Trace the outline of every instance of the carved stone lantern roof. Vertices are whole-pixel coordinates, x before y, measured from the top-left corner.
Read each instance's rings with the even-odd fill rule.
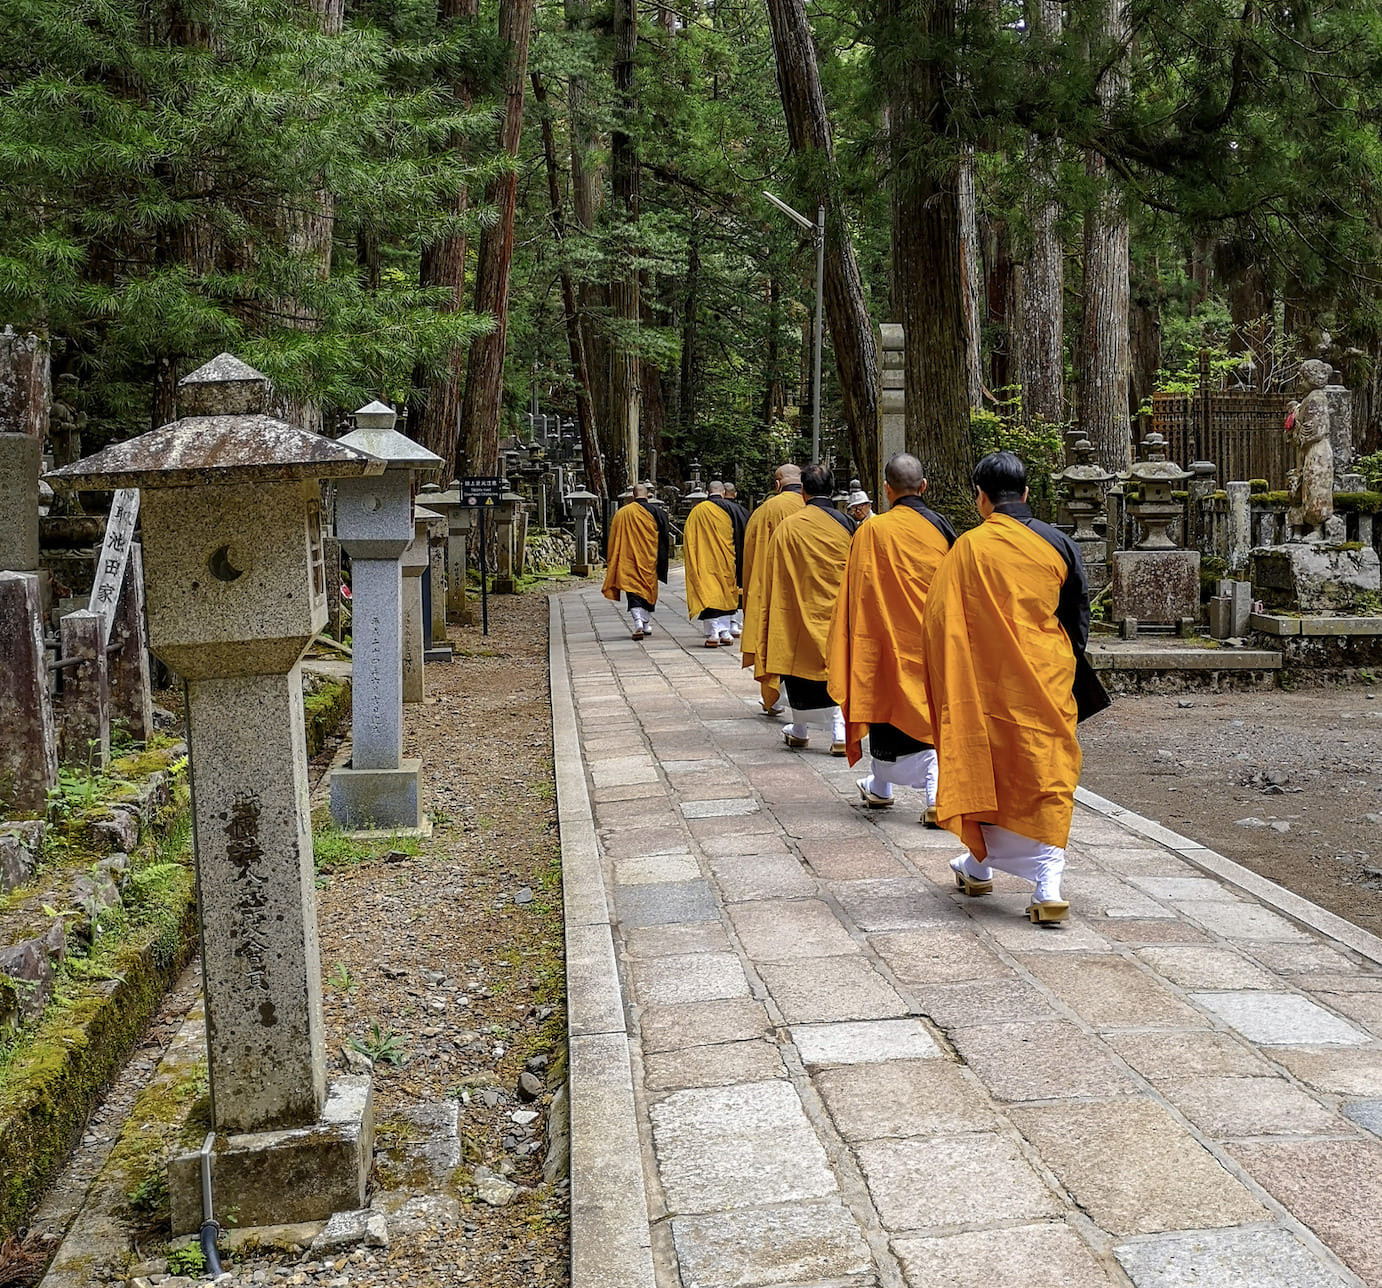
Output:
[[[272,390],[269,379],[230,354],[222,354],[179,382],[179,399],[186,416],[125,442],[115,444],[46,476],[62,487],[95,489],[192,487],[197,485],[284,481],[371,475],[383,472],[384,463],[343,440],[334,441],[271,416],[268,411]]]
[[[1107,470],[1094,459],[1094,446],[1087,438],[1083,438],[1074,444],[1072,449],[1075,456],[1075,461],[1054,477],[1073,486],[1077,484],[1102,486],[1115,480],[1118,476]]]
[[[1171,485],[1190,479],[1192,471],[1185,470],[1167,458],[1165,438],[1158,433],[1151,433],[1142,442],[1143,458],[1133,464],[1128,472],[1129,477],[1143,484],[1162,485],[1169,490]]]
[[[336,441],[342,444],[380,459],[388,470],[407,469],[420,472],[436,468],[444,464],[443,459],[396,429],[396,411],[381,402],[372,401],[354,413],[357,428]]]

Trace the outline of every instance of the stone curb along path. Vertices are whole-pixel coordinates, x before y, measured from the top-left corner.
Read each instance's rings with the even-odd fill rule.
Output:
[[[1173,1288],[1188,1284],[1280,1288],[1382,1287],[1382,943],[1196,844],[1083,791],[1075,817],[1066,887],[1075,913],[1062,931],[1030,926],[1020,883],[1000,877],[994,896],[967,901],[948,884],[954,838],[919,828],[916,802],[866,814],[857,804],[853,769],[817,749],[787,751],[732,650],[703,650],[674,575],[649,640],[631,642],[623,617],[592,588],[552,600],[552,687],[566,904],[571,1030],[573,1288],[944,1288]]]

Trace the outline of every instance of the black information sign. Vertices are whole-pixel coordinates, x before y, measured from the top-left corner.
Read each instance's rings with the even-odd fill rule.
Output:
[[[469,504],[475,504],[474,498],[489,500],[499,500],[507,489],[507,480],[502,476],[465,476],[459,480],[461,494]]]

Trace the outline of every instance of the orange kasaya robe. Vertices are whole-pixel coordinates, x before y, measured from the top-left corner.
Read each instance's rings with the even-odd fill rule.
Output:
[[[766,671],[756,650],[761,633],[768,562],[767,553],[773,535],[784,518],[801,510],[805,503],[800,489],[781,491],[765,501],[752,512],[745,530],[743,566],[744,618],[741,639],[741,667],[753,669],[754,677],[759,683],[765,708],[775,705],[779,692],[778,677]]]
[[[789,676],[823,682],[827,677],[826,660],[830,627],[843,580],[851,539],[850,531],[821,507],[808,504],[779,523],[768,548],[762,620],[755,650],[758,664],[775,677]]]
[[[1076,736],[1075,659],[1070,640],[1054,614],[1068,569],[1059,552],[1019,521],[997,513],[961,536],[932,579],[923,619],[924,677],[939,765],[937,809],[940,825],[959,837],[979,861],[987,852],[980,823],[996,824],[1022,836],[1063,849],[1068,842],[1082,755]]]
[[[924,676],[922,621],[928,591],[936,571],[950,547],[946,536],[935,524],[909,507],[897,505],[861,524],[851,544],[843,588],[832,620],[828,658],[828,689],[844,713],[849,761],[854,765],[862,755],[861,743],[871,724],[890,724],[917,741],[934,742]]]
[[[696,620],[704,610],[722,610],[725,615],[734,613],[739,603],[733,523],[726,511],[707,499],[691,508],[684,529],[684,557],[686,572],[686,594],[690,620]]]
[[[645,506],[631,503],[620,508],[614,515],[610,524],[607,554],[607,570],[602,589],[604,597],[617,601],[621,592],[631,592],[655,607],[658,591],[659,534],[657,521]]]

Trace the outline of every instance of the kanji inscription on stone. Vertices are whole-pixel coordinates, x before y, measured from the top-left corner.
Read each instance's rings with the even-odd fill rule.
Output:
[[[89,610],[102,616],[102,639],[108,643],[111,623],[115,614],[138,517],[140,497],[138,489],[131,488],[115,491],[89,604]]]

